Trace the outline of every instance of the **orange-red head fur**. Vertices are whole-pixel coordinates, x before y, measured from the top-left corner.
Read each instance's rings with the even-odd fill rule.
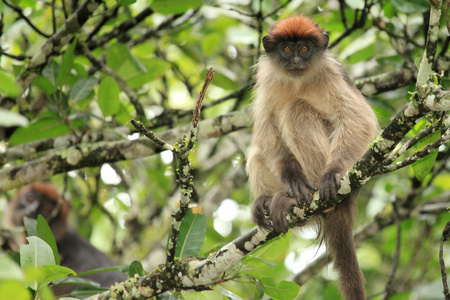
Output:
[[[19,190],[16,197],[16,201],[20,201],[24,197],[28,197],[26,202],[22,201],[22,205],[32,201],[36,201],[37,198],[41,202],[45,202],[44,199],[49,200],[47,206],[46,204],[45,210],[53,209],[59,201],[61,203],[60,210],[58,214],[61,218],[66,219],[69,209],[69,203],[63,200],[60,194],[57,189],[53,184],[49,183],[40,182],[38,183],[33,183],[26,186]],[[48,211],[39,211],[45,208],[41,204],[38,211],[40,214]]]
[[[69,201],[64,200],[54,185],[50,183],[39,182],[28,185],[19,190],[14,201],[10,204],[9,211],[10,225],[21,226],[23,223],[23,216],[36,219],[39,213],[47,219],[56,239],[57,239],[65,233],[67,225],[67,216],[70,209]]]
[[[328,36],[323,31],[317,23],[311,19],[302,15],[298,16],[295,16],[282,20],[278,22],[268,31],[268,35],[264,39],[264,46],[267,50],[266,43],[270,49],[270,44],[276,44],[281,41],[290,41],[305,40],[309,39],[312,40],[320,46],[326,49],[328,42]]]

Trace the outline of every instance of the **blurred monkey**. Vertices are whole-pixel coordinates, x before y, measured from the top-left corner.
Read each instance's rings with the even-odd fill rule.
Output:
[[[67,218],[70,207],[68,202],[62,197],[54,185],[50,183],[34,183],[24,187],[18,191],[15,199],[10,204],[5,214],[5,227],[18,226],[23,226],[23,216],[36,220],[39,214],[43,216],[47,221],[54,235],[57,245],[61,261],[61,265],[69,268],[78,273],[94,269],[111,267],[116,265],[112,260],[89,243],[88,241],[72,230],[68,228],[67,222]],[[87,275],[82,277],[99,283],[103,287],[108,288],[116,282],[121,282],[127,279],[125,275],[116,270]],[[78,285],[59,285],[52,288],[57,296],[69,293],[75,289],[81,287]]]

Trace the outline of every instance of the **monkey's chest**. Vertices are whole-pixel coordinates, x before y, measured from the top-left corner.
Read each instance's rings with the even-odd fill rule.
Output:
[[[324,112],[311,105],[308,101],[299,99],[294,101],[289,102],[277,111],[277,121],[281,136],[286,141],[297,139],[292,142],[308,142],[308,140],[315,140],[322,139],[321,143],[328,143],[332,134],[334,129],[333,120]]]

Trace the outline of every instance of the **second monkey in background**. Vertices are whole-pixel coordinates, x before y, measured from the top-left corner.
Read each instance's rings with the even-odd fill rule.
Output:
[[[257,62],[256,84],[253,106],[254,130],[251,148],[246,166],[249,177],[251,191],[255,199],[252,210],[253,221],[262,227],[283,232],[288,232],[287,212],[291,205],[302,206],[309,203],[310,194],[318,189],[322,200],[336,200],[341,178],[354,163],[364,154],[377,131],[377,120],[373,111],[361,93],[354,86],[349,76],[340,64],[336,62],[328,50],[328,35],[312,20],[303,16],[287,18],[277,23],[262,40],[266,55]],[[345,299],[359,300],[365,298],[364,277],[358,265],[352,231],[356,206],[356,192],[336,206],[335,211],[324,216],[323,236],[326,244],[334,259],[334,268],[338,271],[340,292]]]

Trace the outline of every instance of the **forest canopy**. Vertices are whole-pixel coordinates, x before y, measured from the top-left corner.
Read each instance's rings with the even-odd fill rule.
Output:
[[[2,220],[0,262],[0,295],[11,295],[12,299],[56,299],[51,288],[68,275],[77,278],[74,271],[58,265],[59,258],[46,222],[42,220],[16,228],[8,227],[8,206],[22,187],[35,182],[51,182],[69,205],[68,226],[110,257],[130,279],[109,289],[84,281],[89,287],[69,295],[76,298],[109,299],[142,299],[155,296],[159,299],[263,299],[340,299],[334,270],[320,237],[312,230],[301,231],[295,226],[337,203],[320,203],[302,216],[290,215],[292,230],[285,234],[262,231],[251,222],[250,209],[253,200],[248,187],[245,163],[252,135],[251,106],[255,64],[264,53],[261,40],[275,21],[302,14],[315,20],[329,35],[329,50],[341,64],[375,111],[380,125],[379,134],[366,153],[343,178],[349,190],[342,190],[338,201],[359,188],[357,226],[354,233],[359,263],[366,279],[367,295],[372,299],[435,299],[450,298],[446,282],[444,262],[450,264],[450,248],[447,242],[450,199],[450,119],[448,113],[450,109],[450,28],[448,0],[344,0],[322,1],[283,0],[210,1],[206,0],[50,0],[0,0],[0,211]],[[28,232],[28,247],[12,247],[17,233]]]

